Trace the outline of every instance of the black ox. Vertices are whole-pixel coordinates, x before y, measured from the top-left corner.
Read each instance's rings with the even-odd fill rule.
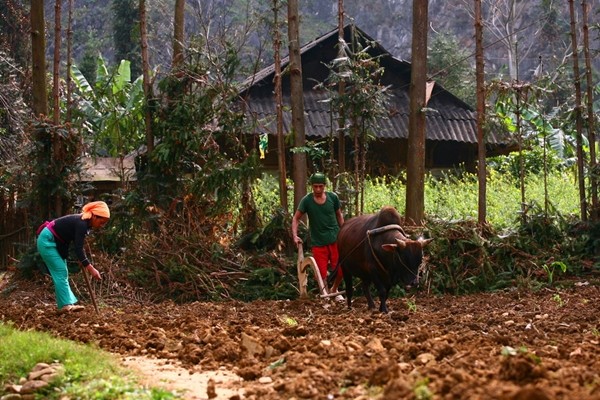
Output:
[[[345,283],[348,309],[351,305],[353,291],[352,280],[355,275],[362,280],[362,287],[368,302],[368,309],[373,310],[375,305],[369,289],[372,282],[377,290],[380,301],[380,312],[388,313],[386,302],[392,286],[401,282],[407,285],[412,284],[417,280],[418,272],[423,256],[423,248],[433,240],[420,238],[413,240],[407,237],[400,225],[402,221],[400,215],[394,207],[383,207],[378,213],[354,217],[346,221],[339,232],[337,239],[340,263],[343,273]]]

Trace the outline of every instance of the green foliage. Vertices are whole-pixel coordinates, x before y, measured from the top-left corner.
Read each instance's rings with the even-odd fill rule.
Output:
[[[80,128],[87,144],[91,147],[92,154],[112,157],[124,156],[144,143],[145,138],[144,125],[144,107],[145,103],[141,77],[131,82],[130,61],[123,60],[111,70],[106,64],[102,57],[98,56],[97,60],[95,81],[88,81],[78,67],[73,65],[71,71],[71,76],[76,88],[76,94],[75,101],[78,106],[74,115],[73,125]]]
[[[245,181],[254,176],[258,160],[256,153],[248,155],[239,139],[246,128],[243,113],[229,106],[237,90],[229,83],[236,64],[235,54],[225,49],[221,68],[213,72],[212,65],[200,54],[175,74],[161,81],[160,87],[167,101],[165,107],[159,111],[160,117],[155,126],[155,137],[158,143],[149,158],[142,182],[148,193],[158,195],[154,200],[162,207],[169,204],[178,196],[192,194],[202,201],[211,215],[229,211],[233,203],[238,200]],[[220,78],[213,81],[211,73]]]
[[[417,311],[417,305],[415,301],[411,299],[407,299],[406,302],[407,309],[411,312],[416,313]]]
[[[338,112],[341,108],[345,108],[347,118],[353,121],[352,124],[358,124],[357,129],[378,128],[379,119],[388,116],[385,106],[387,98],[387,87],[383,86],[379,80],[383,74],[383,67],[380,66],[378,58],[372,56],[368,53],[369,47],[362,45],[358,40],[353,43],[340,43],[343,55],[335,60],[329,65],[330,75],[322,85],[318,85],[330,90],[331,99],[333,108]],[[340,95],[337,87],[342,81],[345,85],[345,92]],[[350,131],[352,137],[356,133]]]
[[[271,267],[253,270],[249,275],[247,281],[243,282],[235,292],[234,297],[244,301],[251,301],[259,299],[270,300],[277,300],[293,298],[297,297],[297,289],[293,286],[297,284],[297,277],[292,274],[288,274],[281,270]]]
[[[365,38],[356,36],[352,38],[351,42],[347,43],[342,40],[338,41],[339,55],[329,66],[329,75],[325,81],[316,85],[317,89],[324,89],[328,91],[332,112],[344,120],[340,129],[340,133],[344,133],[353,140],[354,167],[353,186],[355,190],[353,201],[348,203],[347,207],[358,213],[362,208],[359,198],[364,192],[363,186],[366,170],[366,155],[368,148],[368,144],[374,137],[374,133],[379,127],[382,120],[388,118],[388,110],[386,106],[388,95],[387,91],[388,87],[383,85],[380,80],[383,75],[384,69],[380,65],[378,57],[372,56],[369,52],[371,47],[376,45]],[[340,85],[344,85],[344,92],[339,91]]]
[[[236,245],[245,250],[250,250],[252,249],[266,251],[273,250],[277,250],[281,251],[292,247],[292,243],[290,233],[290,225],[291,217],[289,213],[281,209],[276,209],[275,213],[270,216],[270,218],[263,227],[258,230],[242,236]]]
[[[565,103],[548,95],[557,91],[555,82],[542,80],[536,84],[511,84],[499,81],[494,81],[490,84],[488,93],[493,99],[493,107],[489,117],[492,123],[496,122],[512,135],[522,149],[537,148],[537,158],[542,159],[542,148],[548,153],[548,168],[552,168],[552,163],[556,162],[555,158],[559,157],[564,165],[571,165],[575,164],[576,144],[576,133],[573,110],[565,107]],[[544,106],[547,101],[559,105]],[[587,142],[585,136],[583,140]]]
[[[475,175],[466,174],[462,176],[446,175],[440,178],[428,178],[426,182],[425,209],[428,215],[442,219],[477,219],[478,184]],[[489,224],[497,229],[504,229],[514,226],[515,220],[521,213],[521,199],[517,181],[508,174],[499,173],[494,170],[490,170],[487,185],[487,220]],[[573,179],[565,172],[556,171],[547,177],[548,195],[557,212],[566,215],[576,214],[578,210],[577,198],[578,194],[576,184],[564,184]],[[526,202],[544,204],[545,197],[543,176],[529,174],[526,178]]]
[[[278,207],[280,206],[279,201],[279,184],[277,175],[267,173],[263,173],[261,177],[257,177],[252,183],[251,188],[257,213],[261,221],[269,221],[272,215],[277,212]],[[288,181],[289,185],[293,185],[291,181]]]
[[[557,267],[558,267],[560,271],[564,274],[567,270],[567,265],[563,262],[553,262],[549,265],[545,264],[541,266],[547,274],[548,276],[548,285],[552,285],[554,281],[554,274]]]
[[[96,65],[96,61],[98,57],[94,54],[92,52],[86,51],[79,65],[79,68],[81,73],[85,79],[91,86],[95,86],[97,76]]]
[[[431,270],[429,277],[432,286],[442,291],[449,290],[456,293],[495,289],[515,285],[517,281],[532,280],[548,275],[549,269],[553,274],[555,266],[577,275],[588,268],[581,258],[593,256],[581,250],[586,239],[585,235],[573,236],[568,234],[576,225],[576,221],[564,217],[557,210],[552,210],[552,214],[545,213],[537,204],[532,204],[527,210],[524,220],[520,218],[515,231],[499,233],[489,226],[483,231],[473,223],[456,222],[451,229],[442,222],[436,221],[428,226],[430,236],[436,238],[429,246]],[[529,288],[553,283],[539,281],[536,285],[526,284]]]
[[[427,224],[428,236],[435,239],[427,248],[427,253],[431,254],[428,264],[429,268],[426,273],[427,286],[441,292],[460,293],[485,290],[495,281],[496,272],[493,268],[493,244],[488,236],[479,232],[474,221],[449,221],[437,220]]]
[[[560,296],[561,295],[557,293],[552,296],[552,300],[557,304],[557,307],[562,307],[564,306],[564,302]]]
[[[312,167],[317,171],[325,171],[325,166],[326,160],[330,155],[328,150],[326,150],[327,142],[323,141],[317,142],[311,141],[307,141],[305,146],[291,148],[291,153],[305,153],[312,164]]]
[[[445,174],[438,177],[430,175],[426,177],[425,188],[425,210],[429,218],[452,221],[457,220],[477,220],[478,185],[477,178],[474,174]],[[490,168],[487,184],[487,211],[488,223],[497,230],[512,228],[521,214],[520,195],[516,181],[510,174],[502,173]],[[374,213],[387,204],[393,206],[402,214],[405,208],[406,189],[403,177],[387,177],[369,177],[364,183],[365,190],[364,213]],[[555,170],[547,178],[550,212],[570,216],[578,213],[578,194],[575,180],[566,172]],[[261,179],[255,180],[252,187],[259,214],[265,222],[269,220],[278,206],[278,183],[275,176],[264,175]],[[526,200],[532,204],[544,204],[544,181],[542,176],[530,174],[526,179]],[[354,187],[347,188],[340,174],[333,185],[342,200],[348,198],[343,194]],[[600,249],[600,245],[590,242],[588,246],[596,246]],[[342,203],[342,207],[347,214],[346,203]]]
[[[24,202],[33,205],[32,209],[40,223],[46,219],[51,219],[61,216],[67,205],[74,203],[76,183],[71,178],[81,170],[77,162],[80,148],[79,144],[80,140],[78,134],[61,127],[54,127],[44,122],[35,122],[34,134],[32,146],[28,148],[27,159],[36,161],[23,166],[32,178],[32,189],[23,195]]]
[[[521,152],[510,153],[509,155],[503,156],[492,157],[488,159],[488,165],[493,169],[502,174],[508,173],[517,181],[520,175],[521,165],[526,174],[542,175],[546,171],[559,171],[567,165],[564,160],[558,157],[554,151],[548,150],[545,155],[542,147],[537,146]]]
[[[141,54],[138,1],[130,0],[111,0],[111,8],[113,12],[112,26],[113,32],[113,43],[115,50],[115,62],[120,62],[123,60],[128,60],[132,61],[132,68],[134,77],[142,74],[141,61]]]
[[[533,364],[541,364],[541,358],[534,353],[530,352],[526,346],[521,346],[515,349],[514,347],[508,346],[504,346],[501,350],[501,355],[505,357],[510,357],[523,356],[529,359],[535,363]]]
[[[434,396],[431,390],[428,386],[429,382],[429,378],[423,378],[416,382],[414,390],[414,393],[415,399],[420,400],[429,400],[433,398]]]
[[[472,56],[465,47],[461,46],[456,36],[446,33],[438,33],[433,36],[428,53],[427,65],[431,78],[438,82],[446,89],[474,108],[476,102],[475,95],[476,91],[475,86],[474,72],[473,68],[469,65],[469,61]]]

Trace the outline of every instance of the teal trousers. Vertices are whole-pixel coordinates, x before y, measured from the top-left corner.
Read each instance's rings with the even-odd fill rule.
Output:
[[[57,249],[55,239],[52,233],[48,228],[44,228],[38,237],[37,242],[37,248],[51,275],[55,290],[55,295],[58,309],[71,304],[75,304],[77,300],[70,287],[69,280],[69,276],[67,266],[67,261],[60,256]]]

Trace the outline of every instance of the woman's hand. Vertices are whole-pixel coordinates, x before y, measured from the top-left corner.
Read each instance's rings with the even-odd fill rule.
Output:
[[[102,278],[98,270],[94,268],[95,267],[91,264],[88,264],[88,266],[86,268],[92,277],[98,280],[102,280]]]

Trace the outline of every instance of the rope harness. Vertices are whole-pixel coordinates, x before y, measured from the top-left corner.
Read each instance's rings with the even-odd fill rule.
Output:
[[[392,230],[397,230],[405,236],[403,229],[399,225],[395,224],[391,224],[382,227],[373,229],[366,232],[370,250],[373,256],[376,261],[381,273],[385,275],[386,279],[389,280],[389,273],[384,267],[374,250],[371,241],[371,235],[374,235]],[[404,264],[400,258],[401,265],[408,269]],[[395,257],[396,255],[395,251],[393,257]]]

